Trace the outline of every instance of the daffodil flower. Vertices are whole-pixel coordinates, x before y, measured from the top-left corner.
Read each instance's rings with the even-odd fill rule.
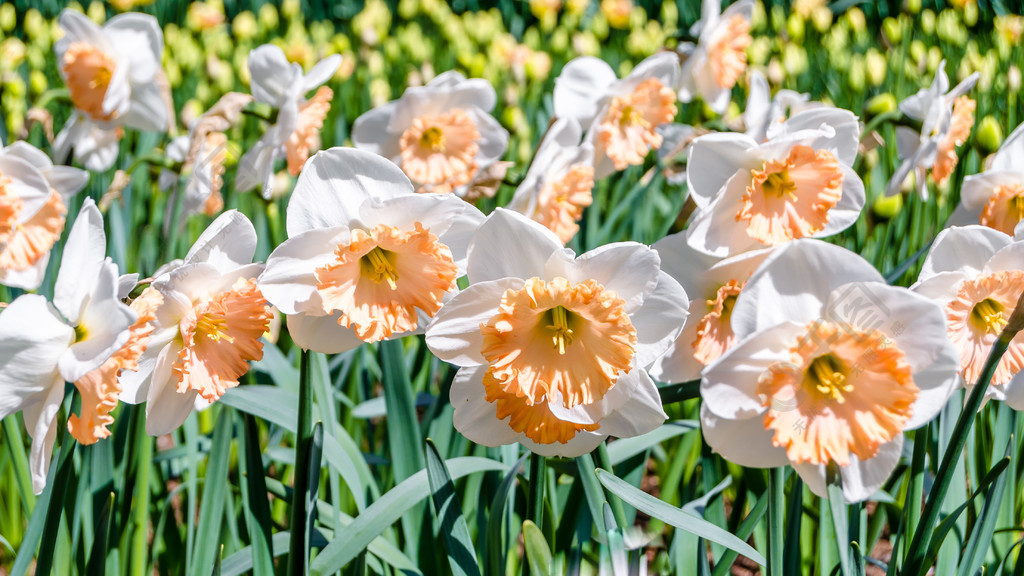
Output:
[[[467,79],[457,72],[448,70],[423,86],[408,88],[401,98],[374,109],[357,118],[351,131],[354,147],[384,156],[400,166],[418,191],[463,195],[475,177],[504,154],[508,143],[508,133],[489,113],[495,105],[496,95],[493,87],[484,79]]]
[[[289,238],[270,255],[259,285],[269,301],[286,315],[289,333],[300,347],[326,353],[339,353],[365,342],[374,342],[420,331],[456,288],[456,279],[464,274],[467,242],[484,217],[475,207],[452,195],[416,194],[410,181],[396,165],[375,154],[355,149],[338,147],[314,155],[300,176],[289,202],[286,223]]]
[[[594,148],[594,178],[599,179],[632,165],[641,165],[648,153],[662,145],[663,137],[657,130],[659,126],[672,122],[677,113],[675,88],[679,75],[678,57],[671,53],[659,53],[640,62],[626,78],[618,80],[615,73],[607,63],[595,57],[579,57],[566,64],[556,81],[554,93],[554,109],[556,118],[570,118],[576,120],[587,133],[586,139]]]
[[[76,382],[101,365],[127,342],[130,328],[137,319],[136,314],[118,299],[119,280],[116,266],[105,256],[105,238],[101,216],[91,199],[87,199],[69,234],[55,284],[52,304],[41,295],[27,294],[15,299],[0,316],[0,419],[20,410],[33,441],[30,456],[30,470],[34,489],[37,494],[43,489],[57,431],[55,419],[64,397],[64,382]],[[87,397],[83,395],[82,412],[94,410]]]
[[[264,265],[252,262],[257,240],[253,226],[242,213],[232,210],[222,214],[204,231],[181,263],[159,274],[140,298],[146,298],[154,318],[146,351],[137,359],[137,370],[121,372],[121,400],[133,404],[146,401],[146,430],[152,436],[169,433],[181,425],[191,412],[197,395],[213,403],[228,389],[238,385],[238,381],[249,369],[249,361],[262,359],[262,340],[272,314],[255,281]]]
[[[768,468],[791,464],[814,494],[826,496],[826,466],[833,463],[839,467],[844,498],[851,503],[868,499],[888,478],[901,458],[904,430],[919,428],[940,411],[957,386],[957,352],[946,337],[944,312],[936,303],[907,289],[889,286],[866,260],[842,248],[812,239],[802,239],[776,249],[751,276],[735,303],[730,324],[738,342],[704,370],[701,384],[703,436],[709,445],[729,461],[747,467]]]
[[[58,22],[65,35],[55,45],[59,70],[68,88],[75,110],[55,141],[58,159],[63,159],[70,148],[75,147],[75,155],[92,170],[107,170],[116,159],[120,127],[125,126],[141,130],[165,131],[168,124],[168,109],[158,81],[163,50],[162,31],[155,17],[137,13],[122,14],[112,18],[101,28],[79,12],[64,9]]]
[[[1000,335],[1024,290],[1024,242],[1016,241],[1002,232],[981,225],[972,225],[944,230],[937,236],[925,260],[918,281],[910,289],[933,300],[945,309],[947,323],[946,332],[959,354],[959,372],[965,385],[972,386],[976,384],[992,346]],[[1004,400],[1016,409],[1024,409],[1024,377],[1020,376],[1024,363],[1024,333],[1013,339],[997,367],[986,393],[989,398]]]
[[[580,143],[583,133],[578,121],[570,118],[559,118],[548,130],[536,152],[525,177],[513,196],[508,208],[526,215],[551,230],[565,243],[569,242],[579,229],[578,222],[581,218],[584,208],[592,203],[592,190],[594,185],[593,146],[590,142]]]
[[[935,184],[940,185],[949,178],[958,161],[956,147],[962,145],[970,135],[974,122],[975,101],[966,96],[980,77],[976,71],[950,90],[944,59],[940,64],[931,85],[900,103],[899,108],[907,117],[922,123],[920,132],[905,126],[897,126],[897,142],[899,157],[903,160],[888,184],[886,194],[891,196],[899,193],[901,186],[912,170],[915,174],[917,191],[922,200],[928,200],[926,176],[929,168]]]
[[[225,207],[221,191],[227,153],[227,140],[224,132],[209,132],[199,143],[199,148],[186,176],[181,206],[182,218],[194,214],[201,213],[211,217],[216,215]],[[167,158],[180,162],[187,161],[193,139],[191,134],[174,138],[167,146]],[[177,173],[164,169],[159,178],[160,189],[165,190],[172,188],[179,177]]]
[[[1012,236],[1017,226],[1024,218],[1024,124],[1022,124],[1006,139],[998,151],[991,156],[983,173],[965,176],[961,192],[961,204],[950,218],[950,224],[965,225],[978,223]]]
[[[264,134],[240,159],[235,184],[236,190],[243,191],[260,185],[263,198],[272,198],[274,166],[278,158],[286,158],[288,171],[294,176],[299,174],[311,151],[319,147],[319,134],[333,98],[333,90],[321,85],[328,81],[341,64],[341,55],[332,55],[318,62],[307,74],[303,74],[302,67],[296,63],[289,63],[281,49],[275,45],[267,44],[254,49],[250,54],[248,64],[251,77],[251,90],[255,101],[271,105],[277,110],[276,122]],[[305,100],[305,94],[314,89],[318,89],[311,99]]]
[[[719,0],[703,0],[701,20],[691,28],[691,34],[699,35],[697,44],[685,43],[680,46],[680,52],[688,57],[682,65],[679,86],[679,99],[683,102],[690,102],[699,94],[711,110],[720,114],[724,113],[731,98],[731,90],[746,71],[747,65],[746,51],[752,41],[750,33],[750,21],[753,8],[753,0],[741,0],[731,5],[722,13]]]
[[[629,437],[649,432],[666,420],[658,392],[646,369],[672,345],[686,317],[687,297],[680,285],[660,270],[658,253],[643,245],[630,242],[610,244],[576,257],[550,230],[520,214],[499,208],[487,218],[470,241],[467,269],[470,285],[442,308],[426,330],[426,344],[437,357],[460,366],[451,388],[455,427],[473,442],[493,447],[518,441],[537,454],[573,457],[591,451],[608,436]]]
[[[64,229],[67,201],[84,187],[89,177],[88,172],[65,166],[55,166],[46,154],[24,142],[15,142],[5,148],[0,141],[0,284],[32,291],[41,286],[49,259],[50,250],[60,237]]]
[[[679,337],[672,348],[654,364],[650,373],[661,382],[680,382],[698,379],[704,368],[737,342],[731,326],[731,316],[737,298],[751,275],[770,253],[771,249],[754,250],[723,259],[695,251],[686,241],[685,231],[661,239],[652,246],[660,254],[662,270],[678,282],[691,298],[687,320]]]
[[[767,142],[759,143],[744,134],[716,133],[698,137],[689,149],[687,177],[690,193],[697,207],[687,232],[688,243],[697,250],[720,258],[757,248],[776,246],[802,237],[823,237],[838,233],[855,222],[865,202],[864,184],[851,166],[856,156],[860,130],[858,120],[850,111],[823,107],[800,112],[778,126]]]

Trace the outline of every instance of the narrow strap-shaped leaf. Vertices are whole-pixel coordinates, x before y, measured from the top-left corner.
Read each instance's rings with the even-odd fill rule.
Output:
[[[588,506],[594,523],[600,533],[604,533],[605,529],[603,521],[604,516],[603,511],[604,494],[599,481],[596,475],[596,469],[590,454],[584,454],[575,459]]]
[[[768,532],[769,560],[768,572],[769,576],[782,576],[784,560],[784,542],[783,537],[784,531],[786,467],[779,467],[768,470],[768,488],[767,492],[768,506]]]
[[[426,442],[426,468],[436,516],[440,522],[444,542],[447,550],[448,560],[454,576],[478,576],[480,572],[476,559],[476,554],[466,521],[461,512],[461,506],[449,473],[432,441],[429,438]]]
[[[336,532],[333,539],[311,564],[311,573],[319,575],[337,572],[354,558],[381,532],[396,521],[411,508],[422,501],[430,493],[426,470],[422,470],[399,484],[383,495],[354,520],[349,526]],[[446,464],[453,480],[474,473],[493,470],[506,471],[507,467],[502,463],[485,458],[473,457],[461,457],[448,460]]]
[[[670,439],[700,428],[699,422],[692,420],[679,420],[667,423],[646,434],[630,438],[619,439],[609,445],[607,449],[612,465],[617,465],[628,459]]]
[[[114,493],[110,492],[100,513],[97,517],[94,527],[94,538],[86,570],[87,575],[92,576],[101,576],[106,573],[106,561],[108,537],[110,526],[111,514],[114,502]]]
[[[538,576],[551,576],[552,560],[552,554],[549,546],[540,528],[532,521],[528,519],[523,522],[523,528],[524,546],[527,559],[531,574]]]
[[[841,476],[838,465],[830,460],[826,467],[826,488],[828,505],[830,509],[835,537],[838,548],[840,569],[843,576],[852,576],[849,555],[848,512],[847,507],[843,493]]]
[[[745,517],[736,530],[736,536],[740,539],[744,541],[750,537],[753,532],[755,527],[761,522],[767,510],[769,499],[767,494],[757,501],[746,518]],[[736,551],[727,549],[721,558],[716,564],[713,572],[713,576],[725,576],[730,573],[730,568],[738,554]]]
[[[69,485],[73,476],[73,453],[77,443],[70,434],[65,434],[56,464],[56,471],[52,480],[52,490],[48,499],[37,504],[42,505],[46,513],[35,571],[35,574],[50,575],[54,551],[62,513],[64,509],[64,498],[68,491],[74,489]]]
[[[507,500],[518,471],[526,460],[528,454],[524,454],[505,475],[491,502],[490,513],[488,517],[486,531],[486,546],[485,550],[487,574],[499,574],[505,571],[505,554],[507,547],[502,537]]]
[[[243,414],[245,452],[243,461],[246,479],[244,484],[242,503],[252,548],[253,570],[254,576],[274,576],[273,552],[271,528],[272,524],[264,474],[263,464],[259,441],[259,431],[255,420],[251,415]]]
[[[196,546],[190,574],[211,574],[218,555],[220,545],[224,502],[229,496],[227,476],[231,449],[232,429],[233,419],[229,410],[221,410],[214,431],[206,472],[196,535]]]
[[[763,566],[767,565],[765,558],[750,546],[725,530],[700,518],[693,516],[650,495],[618,478],[605,470],[597,470],[596,475],[604,487],[638,510],[648,515],[659,519],[680,529],[721,545],[737,552],[753,560]]]
[[[987,491],[981,511],[963,550],[962,560],[959,569],[959,574],[964,575],[974,574],[980,570],[990,549],[1003,494],[1010,477],[1010,474],[1000,474],[992,486],[991,490]],[[1004,469],[1009,464],[1010,456],[1010,451],[1013,446],[1013,435],[1006,446],[1006,454],[1000,462]]]

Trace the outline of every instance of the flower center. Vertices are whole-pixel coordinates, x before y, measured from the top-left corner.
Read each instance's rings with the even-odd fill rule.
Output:
[[[469,182],[475,176],[477,169],[475,159],[479,151],[479,144],[482,138],[472,118],[464,109],[455,109],[438,115],[425,115],[414,118],[410,127],[404,131],[399,141],[403,169],[412,181],[420,187],[420,191],[446,193]]]
[[[86,113],[94,120],[108,121],[112,119],[117,113],[105,113],[102,105],[116,66],[114,58],[90,44],[83,42],[72,42],[64,56],[63,69],[72,102],[76,108]]]
[[[43,207],[26,221],[18,224],[16,219],[6,236],[0,236],[0,269],[13,270],[25,270],[36,264],[52,247],[59,238],[64,228],[66,209],[60,194],[53,190]],[[20,213],[21,202],[20,197],[15,203]]]
[[[956,166],[958,159],[956,148],[964,143],[970,135],[974,122],[974,115],[976,104],[974,100],[966,96],[960,96],[954,102],[949,129],[943,138],[938,144],[938,149],[936,159],[932,169],[932,175],[934,182],[938,185],[943,184],[952,173]]]
[[[320,147],[320,132],[325,118],[330,109],[330,104],[333,97],[333,91],[325,86],[321,86],[310,100],[300,103],[297,124],[295,129],[285,142],[285,147],[288,170],[292,175],[297,176],[308,158],[310,151]]]
[[[697,328],[697,336],[691,345],[694,351],[694,357],[700,362],[706,366],[721,356],[728,348],[734,344],[736,339],[731,327],[731,313],[737,297],[745,284],[745,281],[730,280],[718,289],[714,300],[706,300],[710,310],[700,321]]]
[[[563,243],[567,243],[579,230],[578,222],[582,217],[584,208],[592,203],[592,190],[594,186],[594,167],[576,163],[560,178],[553,182],[544,184],[538,196],[536,220],[555,233]]]
[[[84,324],[80,324],[74,327],[75,343],[83,341],[88,338],[88,330]]]
[[[718,32],[708,48],[708,63],[716,84],[723,89],[731,89],[746,70],[747,62],[746,50],[752,42],[749,20],[740,15],[735,15],[728,19]]]
[[[607,155],[612,161],[616,170],[621,170],[630,165],[641,165],[649,150],[659,148],[662,143],[662,136],[655,131],[658,126],[672,121],[676,114],[676,94],[674,90],[665,86],[656,78],[649,78],[640,83],[632,94],[613,98],[603,119],[598,128],[598,137],[604,146]]]
[[[1024,183],[1014,183],[997,186],[979,216],[979,223],[1013,236],[1016,225],[1024,218]]]
[[[829,220],[829,212],[840,200],[842,193],[843,173],[836,157],[827,150],[815,150],[807,146],[795,145],[785,160],[765,160],[761,170],[752,170],[752,180],[741,199],[741,207],[736,216],[736,221],[747,221],[747,235],[763,244],[772,246],[815,234],[823,230]]]
[[[520,290],[509,289],[503,296],[497,312],[481,329],[483,334],[482,354],[489,363],[487,374],[504,393],[523,399],[530,405],[559,400],[568,408],[600,400],[615,384],[620,373],[631,370],[637,342],[636,332],[625,310],[625,301],[592,280],[572,285],[564,278],[556,278],[550,282],[531,277]]]
[[[775,362],[761,375],[756,389],[767,409],[764,418],[764,428],[773,431],[773,444],[786,449],[788,458],[795,463],[823,464],[833,461],[842,466],[849,465],[851,453],[862,461],[873,457],[881,445],[894,439],[912,415],[912,408],[919,392],[904,354],[886,335],[878,331],[861,331],[849,325],[818,321],[809,325],[807,332],[791,350],[791,362]]]
[[[992,346],[1002,331],[1015,308],[1019,294],[1024,291],[1024,271],[1014,270],[985,274],[961,283],[957,295],[947,306],[947,334],[959,351],[961,373],[968,384],[976,383]],[[993,386],[1002,386],[1024,368],[1024,337],[1020,334],[1011,341],[1007,351],[996,368],[991,380]]]
[[[177,391],[183,393],[195,389],[206,401],[215,402],[227,389],[238,385],[238,379],[248,371],[250,360],[260,360],[263,354],[261,338],[268,328],[272,315],[254,279],[239,278],[232,288],[194,306],[181,321],[179,326],[183,346],[171,370],[178,378]]]
[[[340,310],[339,324],[353,329],[361,340],[373,342],[388,338],[393,334],[415,330],[418,324],[417,309],[432,317],[440,308],[444,295],[454,288],[458,272],[450,250],[417,221],[413,231],[403,232],[392,226],[380,225],[368,231],[353,229],[349,244],[339,245],[335,251],[335,261],[316,269],[317,290],[322,300],[323,310],[328,315]]]

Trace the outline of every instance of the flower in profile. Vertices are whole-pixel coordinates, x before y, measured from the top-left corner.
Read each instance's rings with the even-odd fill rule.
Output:
[[[746,129],[746,134],[759,143],[770,139],[782,123],[790,116],[806,109],[822,106],[819,102],[809,102],[809,95],[785,89],[779,90],[772,98],[767,80],[761,72],[754,70],[749,73],[749,89],[746,108],[743,114],[743,118]]]
[[[576,257],[550,230],[515,212],[499,208],[487,218],[470,241],[467,269],[470,285],[442,308],[426,330],[426,344],[437,357],[460,366],[451,388],[455,427],[474,442],[493,447],[518,441],[537,454],[572,457],[591,451],[607,436],[632,437],[654,429],[665,420],[658,392],[646,369],[672,345],[686,317],[687,297],[680,285],[660,270],[657,252],[633,242],[610,244]]]
[[[965,142],[973,127],[976,102],[965,95],[978,81],[979,73],[973,73],[949,91],[949,80],[945,72],[945,59],[940,64],[930,87],[922,89],[899,104],[899,109],[909,118],[922,124],[919,132],[905,126],[897,126],[897,146],[902,162],[888,184],[886,195],[896,195],[910,172],[914,170],[918,194],[925,201],[928,197],[926,174],[930,167],[934,183],[941,185],[949,178],[958,160],[956,148]]]
[[[252,262],[257,242],[254,227],[242,213],[232,210],[222,214],[205,230],[182,261],[159,272],[147,290],[139,299],[146,298],[143,307],[156,306],[147,348],[137,359],[137,371],[125,366],[120,378],[122,387],[121,400],[133,404],[146,401],[146,430],[152,436],[168,433],[181,425],[191,412],[197,396],[214,403],[228,389],[238,385],[238,381],[249,369],[249,361],[262,359],[262,338],[273,316],[255,281],[264,265]]]
[[[1024,288],[1024,243],[985,226],[972,225],[946,229],[937,236],[926,258],[918,281],[910,289],[935,301],[946,311],[947,334],[959,353],[959,372],[965,385],[972,386],[977,382],[989,353],[1016,307],[1017,301]],[[1024,334],[1020,334],[1013,339],[997,367],[986,393],[988,397],[1005,401],[1016,409],[1024,409],[1024,378],[1019,376],[1024,366]]]
[[[91,169],[104,170],[110,167],[116,158],[120,127],[124,126],[140,130],[165,131],[168,124],[168,108],[160,81],[163,46],[162,31],[155,17],[137,13],[121,14],[112,18],[101,28],[81,13],[66,9],[60,15],[59,23],[64,35],[55,45],[59,70],[68,88],[74,111],[54,143],[58,159],[63,159],[70,148],[75,147],[75,155]]]
[[[303,171],[290,198],[287,214],[288,239],[271,254],[258,284],[270,303],[286,314],[289,333],[300,348],[336,354],[366,342],[375,342],[420,331],[456,288],[456,279],[464,273],[468,239],[484,217],[477,209],[453,195],[416,194],[410,181],[396,165],[370,152],[337,147],[316,154]]]
[[[306,75],[299,64],[289,62],[280,47],[266,43],[250,52],[248,64],[251,77],[251,90],[255,101],[272,106],[276,111],[276,121],[264,134],[241,158],[235,182],[235,189],[241,191],[260,186],[264,198],[272,198],[274,166],[278,158],[286,158],[288,171],[294,176],[298,175],[311,152],[319,148],[319,134],[333,98],[333,90],[321,85],[328,81],[341,64],[341,55],[332,55],[318,62]],[[318,89],[310,100],[305,100],[305,94],[314,89]]]
[[[192,214],[201,213],[211,217],[216,215],[223,209],[224,203],[221,191],[227,153],[227,140],[224,132],[210,132],[199,143],[199,149],[193,163],[186,166],[193,138],[189,135],[177,137],[167,145],[167,157],[182,164],[181,172],[187,175],[181,205],[181,217],[185,218]],[[161,173],[160,186],[162,190],[171,189],[178,178],[178,174],[168,170]]]
[[[137,319],[136,314],[118,299],[119,280],[116,266],[105,256],[105,237],[100,213],[91,199],[87,198],[69,234],[55,284],[52,304],[41,295],[25,294],[14,300],[0,316],[0,419],[20,410],[33,441],[30,456],[30,469],[35,493],[42,492],[56,435],[56,416],[64,397],[64,382],[77,382],[102,365],[128,341],[130,328]],[[92,403],[96,399],[82,394],[82,414],[97,409]]]
[[[791,464],[814,494],[826,496],[826,465],[838,465],[845,499],[851,503],[869,498],[887,479],[901,458],[904,430],[917,428],[931,420],[943,407],[956,387],[957,353],[946,337],[944,313],[937,304],[904,288],[891,287],[867,261],[845,249],[811,239],[803,239],[775,249],[748,280],[733,309],[731,322],[737,343],[703,371],[701,420],[704,437],[713,450],[738,465],[762,468]]]
[[[354,147],[384,156],[400,166],[419,192],[452,193],[463,196],[475,176],[504,155],[509,135],[489,113],[495,105],[496,95],[490,83],[482,79],[467,79],[457,72],[449,71],[436,77],[424,86],[408,88],[401,98],[374,109],[357,118],[351,130]]]
[[[687,241],[695,249],[720,258],[752,249],[775,246],[803,237],[824,237],[840,232],[855,222],[865,202],[864,184],[851,166],[856,155],[860,130],[856,117],[847,110],[822,107],[799,112],[778,126],[767,142],[759,143],[744,134],[726,133],[708,134],[695,140],[690,146],[687,177],[690,192],[697,208],[687,232]]]
[[[750,21],[754,2],[750,0],[741,0],[731,5],[722,13],[719,0],[703,0],[701,19],[691,29],[691,34],[698,37],[697,44],[685,43],[680,46],[680,52],[689,56],[682,66],[679,87],[679,100],[690,103],[698,94],[713,111],[720,114],[724,113],[731,98],[731,90],[746,71],[747,65],[746,51],[752,42]]]
[[[32,291],[41,286],[49,259],[50,250],[60,237],[64,229],[67,200],[80,191],[88,181],[88,173],[72,167],[54,165],[45,153],[25,142],[15,142],[5,148],[0,141],[0,284]]]
[[[973,174],[965,177],[961,191],[961,204],[950,218],[950,224],[964,225],[977,223],[1012,236],[1016,227],[1024,218],[1024,124],[1022,124],[1003,142],[998,151],[991,156],[984,171],[979,174]]]
[[[619,80],[609,65],[602,60],[592,57],[579,57],[566,64],[556,81],[554,95],[554,111],[557,118],[575,119],[586,132],[586,141],[591,143],[594,149],[594,178],[599,179],[632,165],[641,165],[648,153],[662,145],[663,137],[657,130],[659,126],[672,122],[677,113],[675,87],[679,74],[678,58],[672,53],[659,53],[640,62],[627,77]]]
[[[731,316],[737,298],[751,275],[770,253],[771,249],[754,250],[726,258],[719,258],[696,251],[687,243],[685,231],[664,238],[651,246],[660,254],[662,270],[678,282],[691,298],[686,322],[680,335],[671,349],[654,364],[650,373],[658,380],[665,382],[683,382],[699,378],[702,370],[737,342],[731,326]]]
[[[563,118],[555,121],[542,139],[524,179],[507,207],[521,213],[542,224],[557,235],[563,243],[568,243],[577,232],[584,208],[592,203],[592,191],[594,184],[593,147],[590,142],[580,143],[583,131],[575,120]]]

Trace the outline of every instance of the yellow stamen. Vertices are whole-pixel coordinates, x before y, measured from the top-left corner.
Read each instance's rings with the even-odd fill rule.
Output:
[[[438,115],[425,115],[414,118],[409,128],[404,131],[399,142],[402,168],[420,192],[449,193],[454,189],[471,181],[478,171],[476,159],[482,137],[472,117],[464,110],[456,108]]]
[[[991,334],[999,334],[1007,323],[1007,319],[1004,316],[1003,312],[1005,308],[1002,304],[991,298],[985,298],[973,307],[970,317],[975,326]]]
[[[552,339],[554,347],[558,349],[560,355],[564,355],[566,351],[566,347],[572,344],[574,331],[569,326],[569,314],[563,306],[557,306],[550,311],[553,322],[545,327],[553,332]]]
[[[74,327],[75,337],[75,342],[80,342],[84,340],[88,337],[88,330],[84,324],[80,324]]]
[[[805,373],[803,382],[804,386],[815,390],[823,396],[840,404],[845,403],[844,395],[853,391],[853,386],[847,383],[847,369],[843,362],[831,353],[819,356],[813,359],[809,367]]]
[[[787,169],[770,174],[762,185],[762,189],[766,195],[770,195],[777,199],[781,199],[786,197],[792,200],[796,200],[796,196],[795,192],[797,188],[796,183],[791,180]]]
[[[386,282],[392,290],[397,290],[397,285],[398,275],[393,262],[395,257],[394,253],[386,252],[379,247],[375,247],[366,254],[360,261],[361,269],[373,282],[377,283]]]
[[[229,343],[234,343],[234,338],[226,333],[226,318],[222,317],[215,317],[209,314],[202,314],[196,322],[196,333],[206,337],[215,342],[223,340]]]
[[[960,353],[960,371],[966,381],[971,384],[977,382],[992,346],[998,338],[1015,308],[1019,294],[1024,290],[1024,271],[1011,270],[984,274],[961,283],[957,295],[947,306],[947,334]],[[991,380],[991,386],[1000,386],[1005,384],[1024,368],[1024,332],[1011,341],[1008,349],[997,366]]]
[[[423,147],[435,152],[440,152],[444,150],[444,144],[445,140],[443,131],[438,126],[431,126],[424,131],[419,140],[419,144]]]

